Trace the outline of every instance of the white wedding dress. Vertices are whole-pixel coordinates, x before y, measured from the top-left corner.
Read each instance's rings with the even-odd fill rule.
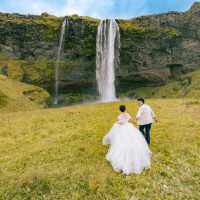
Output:
[[[113,126],[109,132],[103,139],[103,144],[110,144],[110,147],[108,152],[106,156],[106,158],[111,164],[114,170],[118,172],[122,171],[124,174],[128,175],[132,173],[140,174],[144,169],[150,168],[151,162],[151,152],[142,134],[137,128],[133,126],[134,125],[128,122],[131,118],[131,116],[127,113],[125,113],[118,116],[118,120]]]

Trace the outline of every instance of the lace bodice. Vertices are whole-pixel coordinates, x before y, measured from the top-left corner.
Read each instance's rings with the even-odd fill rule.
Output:
[[[124,124],[129,122],[128,121],[131,119],[131,116],[127,113],[125,113],[118,116],[118,121],[116,121],[120,124]]]

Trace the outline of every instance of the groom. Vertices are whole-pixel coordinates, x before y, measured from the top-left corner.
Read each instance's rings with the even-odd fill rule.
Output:
[[[139,125],[139,129],[140,131],[144,136],[148,144],[150,145],[150,133],[152,124],[154,121],[154,119],[157,123],[157,120],[153,111],[149,105],[145,104],[145,102],[144,98],[138,98],[137,100],[139,107],[139,109],[136,116],[136,119]]]

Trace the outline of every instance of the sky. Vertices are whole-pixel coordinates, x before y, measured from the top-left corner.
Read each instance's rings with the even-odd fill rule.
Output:
[[[90,16],[100,18],[130,18],[144,15],[155,14],[172,11],[185,11],[191,7],[194,2],[200,2],[200,0],[0,0],[0,12],[18,13],[25,14],[40,14],[44,12],[58,16],[64,16],[68,15],[77,14],[83,16]]]

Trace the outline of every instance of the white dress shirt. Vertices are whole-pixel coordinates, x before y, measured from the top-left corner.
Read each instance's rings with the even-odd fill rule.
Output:
[[[154,113],[150,106],[146,104],[144,104],[141,106],[140,107],[136,116],[136,118],[138,122],[139,125],[145,125],[153,123],[154,121],[155,114]]]

